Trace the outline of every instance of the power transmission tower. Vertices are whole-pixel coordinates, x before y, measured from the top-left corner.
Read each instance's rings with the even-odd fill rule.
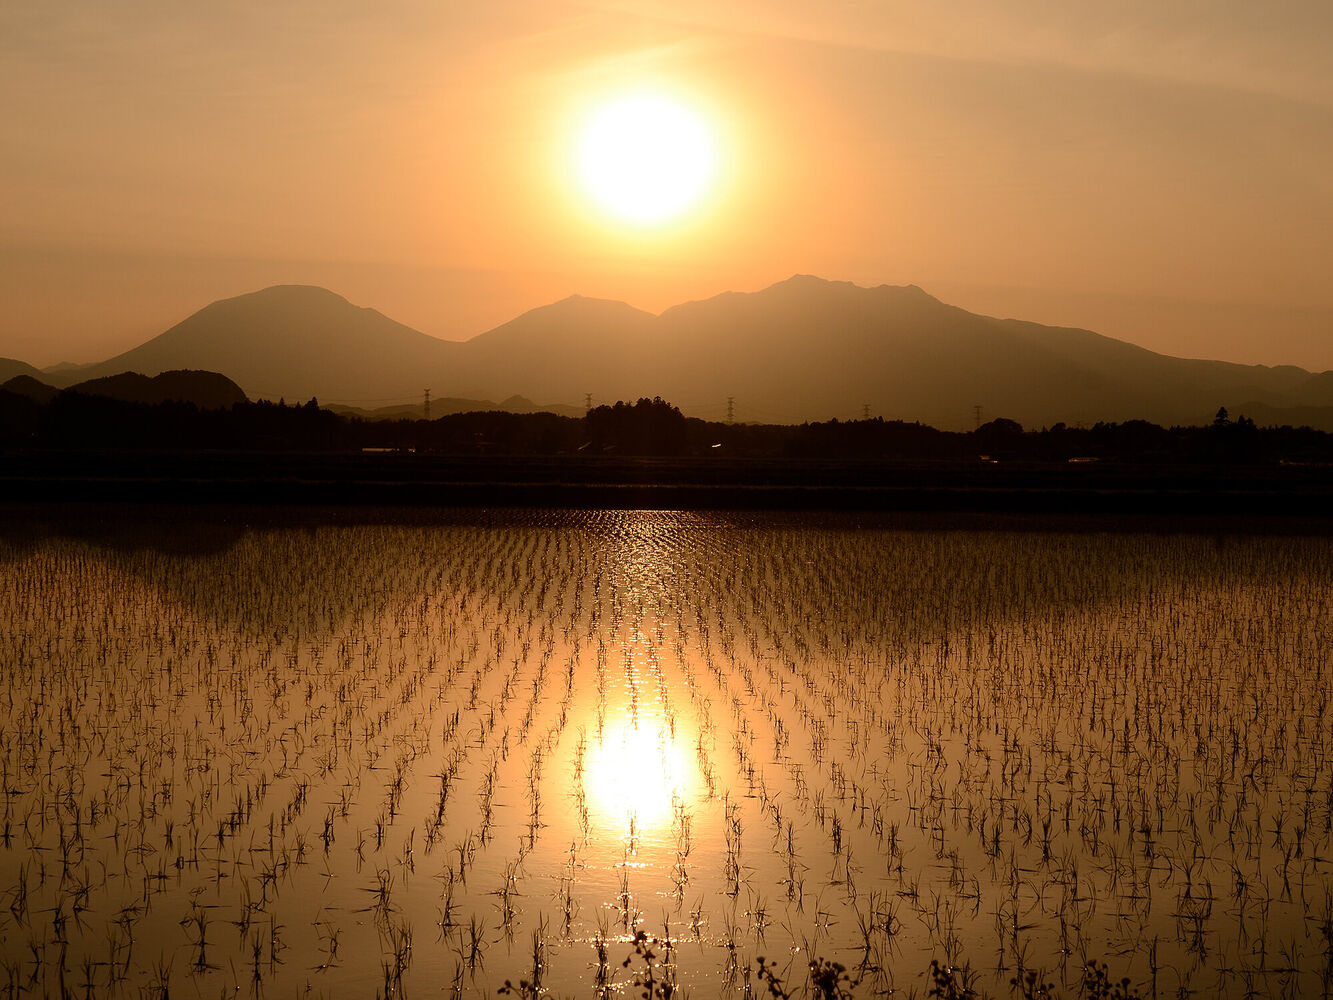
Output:
[[[426,420],[430,420],[430,398],[431,390],[428,388],[424,390],[424,417]]]
[[[863,419],[868,421],[870,418],[870,404],[866,402],[863,406]]]
[[[730,396],[727,399],[727,423],[730,424],[734,423],[734,397]]]
[[[585,393],[585,413],[590,412],[591,408],[592,395],[589,391],[589,393]]]
[[[982,408],[981,404],[975,404],[973,407],[975,426],[978,430],[981,424]]]

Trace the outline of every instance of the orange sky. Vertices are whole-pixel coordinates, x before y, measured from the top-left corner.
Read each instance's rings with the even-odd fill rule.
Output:
[[[433,335],[460,340],[571,292],[620,299],[651,310],[730,289],[753,290],[801,271],[866,284],[918,284],[944,300],[981,312],[1087,327],[1169,353],[1333,369],[1333,6],[1325,1],[1083,4],[1038,0],[965,0],[949,3],[766,0],[591,3],[513,0],[481,4],[308,2],[200,5],[126,0],[113,5],[56,0],[0,6],[0,354],[39,364],[98,360],[140,343],[211,300],[285,282],[318,283]],[[718,136],[720,179],[697,210],[661,230],[631,229],[600,216],[572,184],[567,163],[580,115],[598,101],[647,84],[702,108]]]

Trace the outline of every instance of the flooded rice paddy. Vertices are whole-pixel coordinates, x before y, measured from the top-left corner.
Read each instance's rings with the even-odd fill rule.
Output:
[[[934,958],[983,995],[1010,996],[1010,980],[1030,969],[1071,997],[1090,958],[1145,996],[1328,996],[1333,978],[1333,546],[1328,539],[905,529],[816,516],[519,512],[437,524],[236,528],[176,521],[129,531],[9,531],[0,545],[0,943],[0,988],[7,996],[494,996],[504,984],[540,997],[640,996],[645,975],[693,997],[769,995],[755,971],[761,955],[796,996],[815,957],[845,965],[855,996],[927,996]]]

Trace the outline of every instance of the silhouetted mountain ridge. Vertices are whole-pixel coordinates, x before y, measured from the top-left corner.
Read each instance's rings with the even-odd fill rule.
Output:
[[[357,307],[332,291],[314,286],[283,285],[212,303],[143,345],[101,363],[76,370],[48,372],[45,378],[60,386],[132,370],[151,374],[174,369],[199,369],[225,373],[252,395],[306,399],[317,396],[346,400],[385,395],[380,372],[390,365],[399,373],[393,384],[416,384],[420,380],[412,373],[437,369],[452,345],[389,319],[374,309]]]
[[[719,420],[733,397],[737,420],[799,422],[874,415],[953,428],[971,426],[978,405],[984,419],[1003,415],[1029,426],[1143,419],[1166,425],[1206,422],[1221,404],[1233,410],[1249,402],[1278,414],[1294,406],[1314,413],[1333,404],[1333,373],[1170,357],[1090,331],[982,316],[942,302],[915,285],[872,287],[797,274],[758,292],[731,292],[669,308],[656,317],[621,302],[575,296],[535,309],[466,342],[439,341],[319,287],[279,286],[214,303],[142,346],[91,368],[45,375],[58,384],[128,369],[148,372],[197,367],[227,373],[252,396],[337,402],[366,410],[416,405],[426,387],[437,400],[543,399],[579,408],[589,394],[594,403],[659,396],[677,403],[686,414]]]
[[[20,376],[27,376],[33,378],[41,378],[43,373],[32,365],[14,359],[0,358],[0,385]]]

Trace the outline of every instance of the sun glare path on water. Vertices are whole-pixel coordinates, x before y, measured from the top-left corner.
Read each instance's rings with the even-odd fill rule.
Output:
[[[578,136],[576,171],[586,193],[601,210],[619,220],[640,225],[656,225],[674,220],[700,201],[708,191],[717,173],[716,141],[701,116],[677,100],[653,93],[634,93],[601,104],[588,115]]]

